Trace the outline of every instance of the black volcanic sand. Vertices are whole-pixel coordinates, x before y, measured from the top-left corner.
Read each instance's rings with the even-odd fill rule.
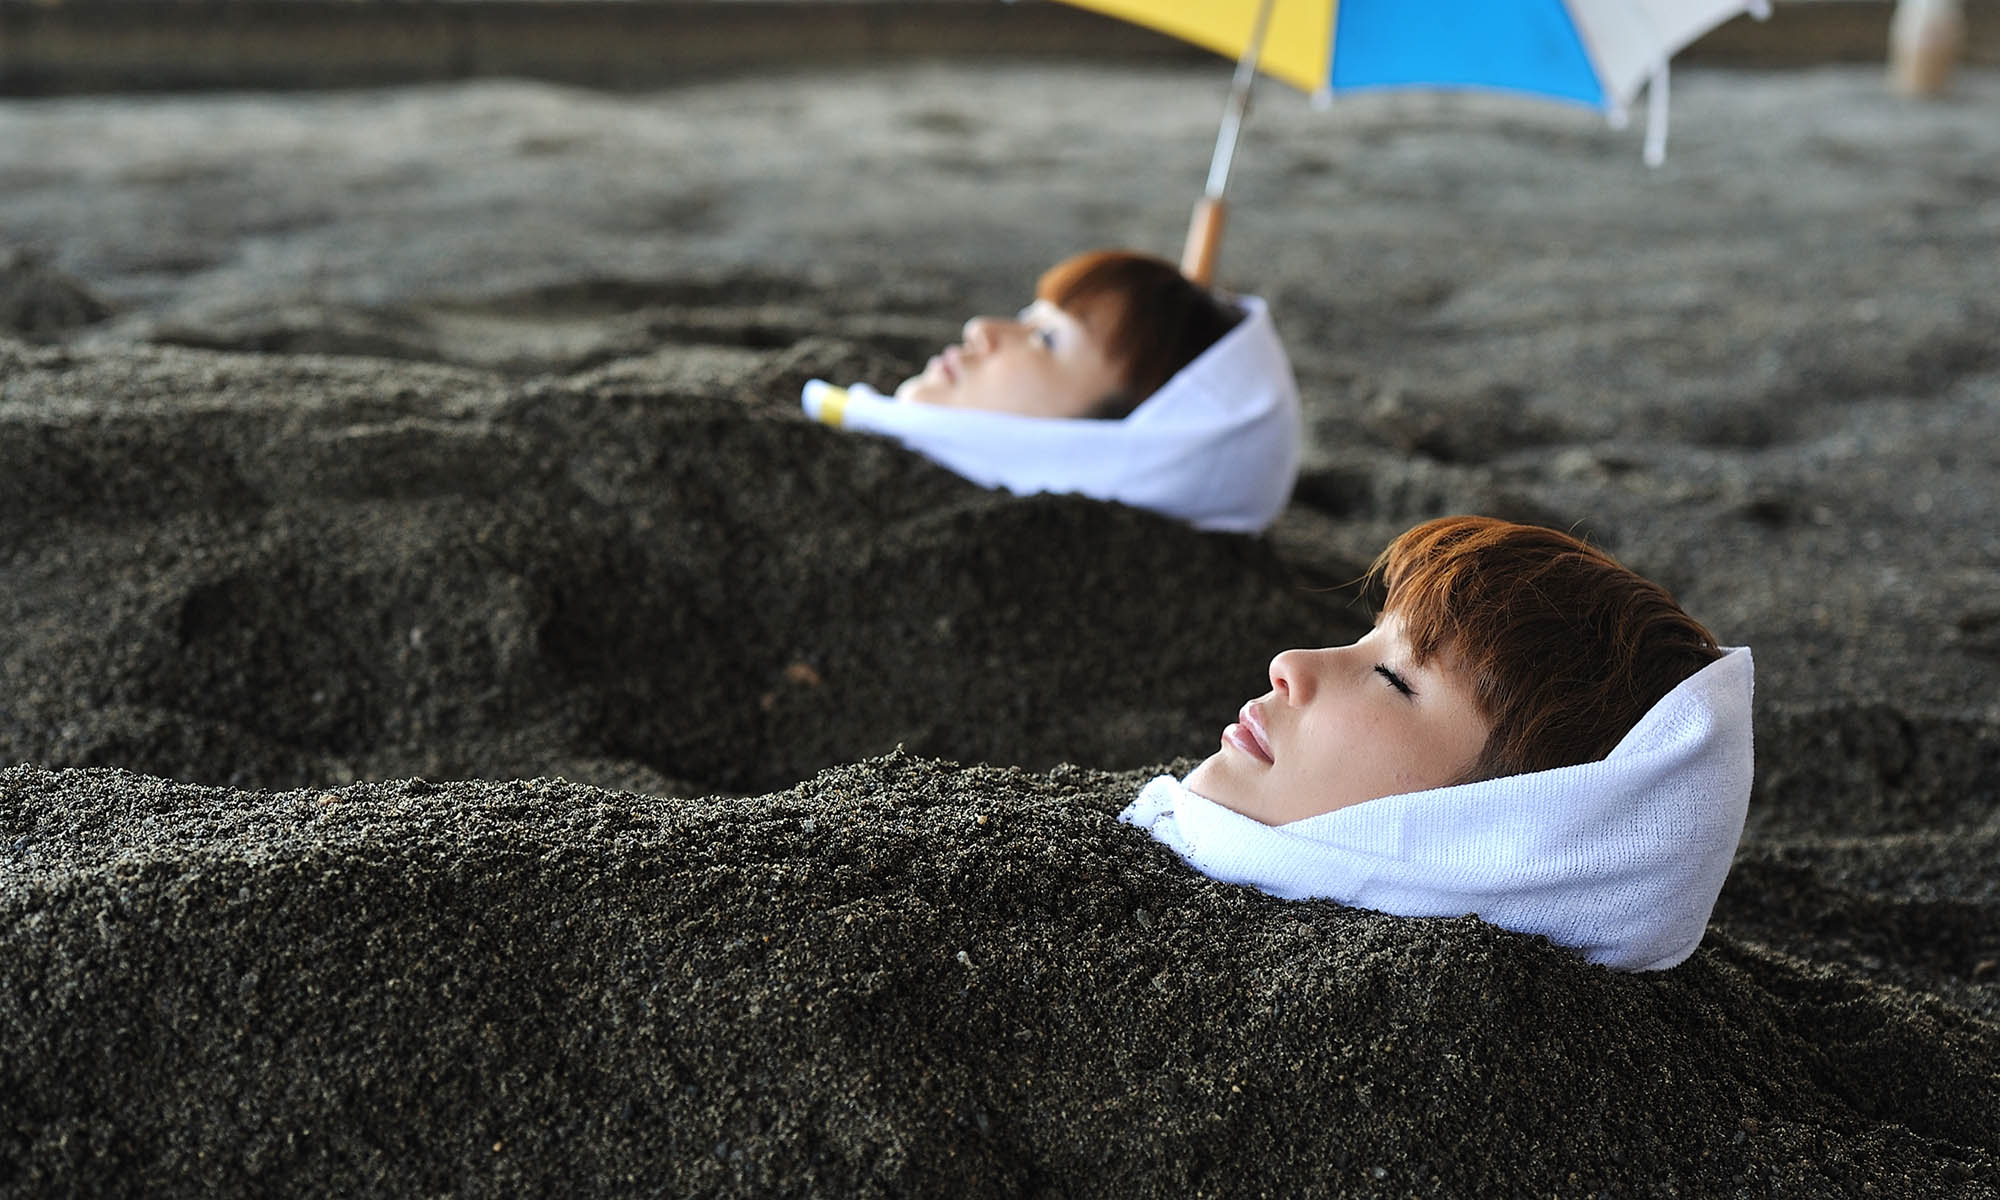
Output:
[[[1138,777],[954,766],[897,755],[824,771],[799,787],[746,801],[655,798],[552,781],[375,784],[275,793],[199,788],[106,770],[0,773],[0,812],[20,834],[5,889],[10,1183],[102,1194],[314,1192],[1017,1195],[1028,1193],[1472,1195],[1507,1194],[1981,1195],[2000,1185],[1996,1027],[1936,997],[1873,984],[1724,935],[1673,973],[1622,977],[1472,919],[1414,920],[1266,897],[1203,879],[1109,816]]]
[[[1974,72],[1939,105],[1893,102],[1870,71],[1677,75],[1672,159],[1648,173],[1632,137],[1522,104],[1429,99],[1343,105],[1323,115],[1273,91],[1251,122],[1224,276],[1272,297],[1306,394],[1308,467],[1291,510],[1267,538],[1204,535],[1110,504],[983,492],[887,444],[809,426],[795,411],[807,375],[892,383],[974,311],[1011,308],[1047,261],[1096,243],[1174,246],[1219,101],[1210,72],[912,66],[719,82],[636,98],[509,83],[323,95],[71,100],[0,105],[0,759],[0,888],[0,1190],[10,1195],[569,1193],[2000,1196],[2000,352],[2000,77]],[[1748,834],[1702,950],[1671,973],[1619,977],[1475,920],[1409,921],[1216,886],[1111,817],[1150,772],[1201,756],[1278,648],[1346,638],[1367,618],[1344,585],[1395,531],[1449,511],[1485,511],[1584,529],[1758,654],[1758,777]]]

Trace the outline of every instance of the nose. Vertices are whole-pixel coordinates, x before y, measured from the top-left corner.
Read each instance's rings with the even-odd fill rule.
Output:
[[[1274,691],[1281,701],[1294,706],[1308,704],[1315,686],[1324,651],[1294,648],[1281,652],[1272,659],[1268,673]]]

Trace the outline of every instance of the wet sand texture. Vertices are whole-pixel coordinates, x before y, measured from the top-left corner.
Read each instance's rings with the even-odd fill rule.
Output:
[[[1205,535],[1108,504],[983,492],[886,444],[808,425],[795,411],[807,375],[891,383],[976,311],[1009,311],[1041,265],[1095,243],[1175,246],[1218,103],[1210,71],[913,65],[721,82],[639,97],[497,82],[380,92],[10,102],[0,116],[0,764],[0,881],[0,1194],[43,1197],[238,1194],[2000,1196],[2000,604],[1999,78],[1974,69],[1937,105],[1894,102],[1873,70],[1677,75],[1670,163],[1646,173],[1633,137],[1517,105],[1415,100],[1316,114],[1273,94],[1257,112],[1222,275],[1269,296],[1295,354],[1308,414],[1307,470],[1291,509],[1266,539]],[[1702,951],[1668,974],[1620,977],[1472,919],[1415,921],[1267,898],[1205,881],[1112,817],[1149,772],[1199,757],[1281,647],[1341,640],[1366,621],[1341,585],[1409,523],[1462,510],[1576,526],[1669,587],[1727,640],[1757,649],[1758,776],[1748,834]],[[1094,104],[1133,128],[1077,121]]]

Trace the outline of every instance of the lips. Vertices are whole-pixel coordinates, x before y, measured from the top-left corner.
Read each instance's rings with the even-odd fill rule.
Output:
[[[954,382],[959,378],[961,367],[961,354],[959,348],[955,345],[946,348],[941,355],[932,360],[941,365],[948,379]]]
[[[1225,728],[1221,737],[1224,743],[1267,764],[1274,764],[1275,760],[1261,716],[1253,701],[1244,705],[1239,712],[1238,721]]]

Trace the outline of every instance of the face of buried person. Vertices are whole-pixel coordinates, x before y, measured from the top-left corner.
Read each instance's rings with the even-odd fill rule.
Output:
[[[1220,748],[1185,779],[1185,785],[1198,795],[1268,825],[1279,825],[1386,796],[1445,786],[1465,779],[1479,758],[1492,728],[1451,656],[1441,652],[1418,667],[1395,614],[1390,612],[1363,638],[1349,646],[1281,652],[1270,664],[1271,692],[1244,705],[1236,722],[1224,729]]]
[[[1089,415],[1126,386],[1125,373],[1082,318],[1044,300],[1037,300],[1014,318],[975,317],[964,325],[963,340],[930,359],[924,371],[897,387],[897,400],[1049,418],[1079,418]]]

